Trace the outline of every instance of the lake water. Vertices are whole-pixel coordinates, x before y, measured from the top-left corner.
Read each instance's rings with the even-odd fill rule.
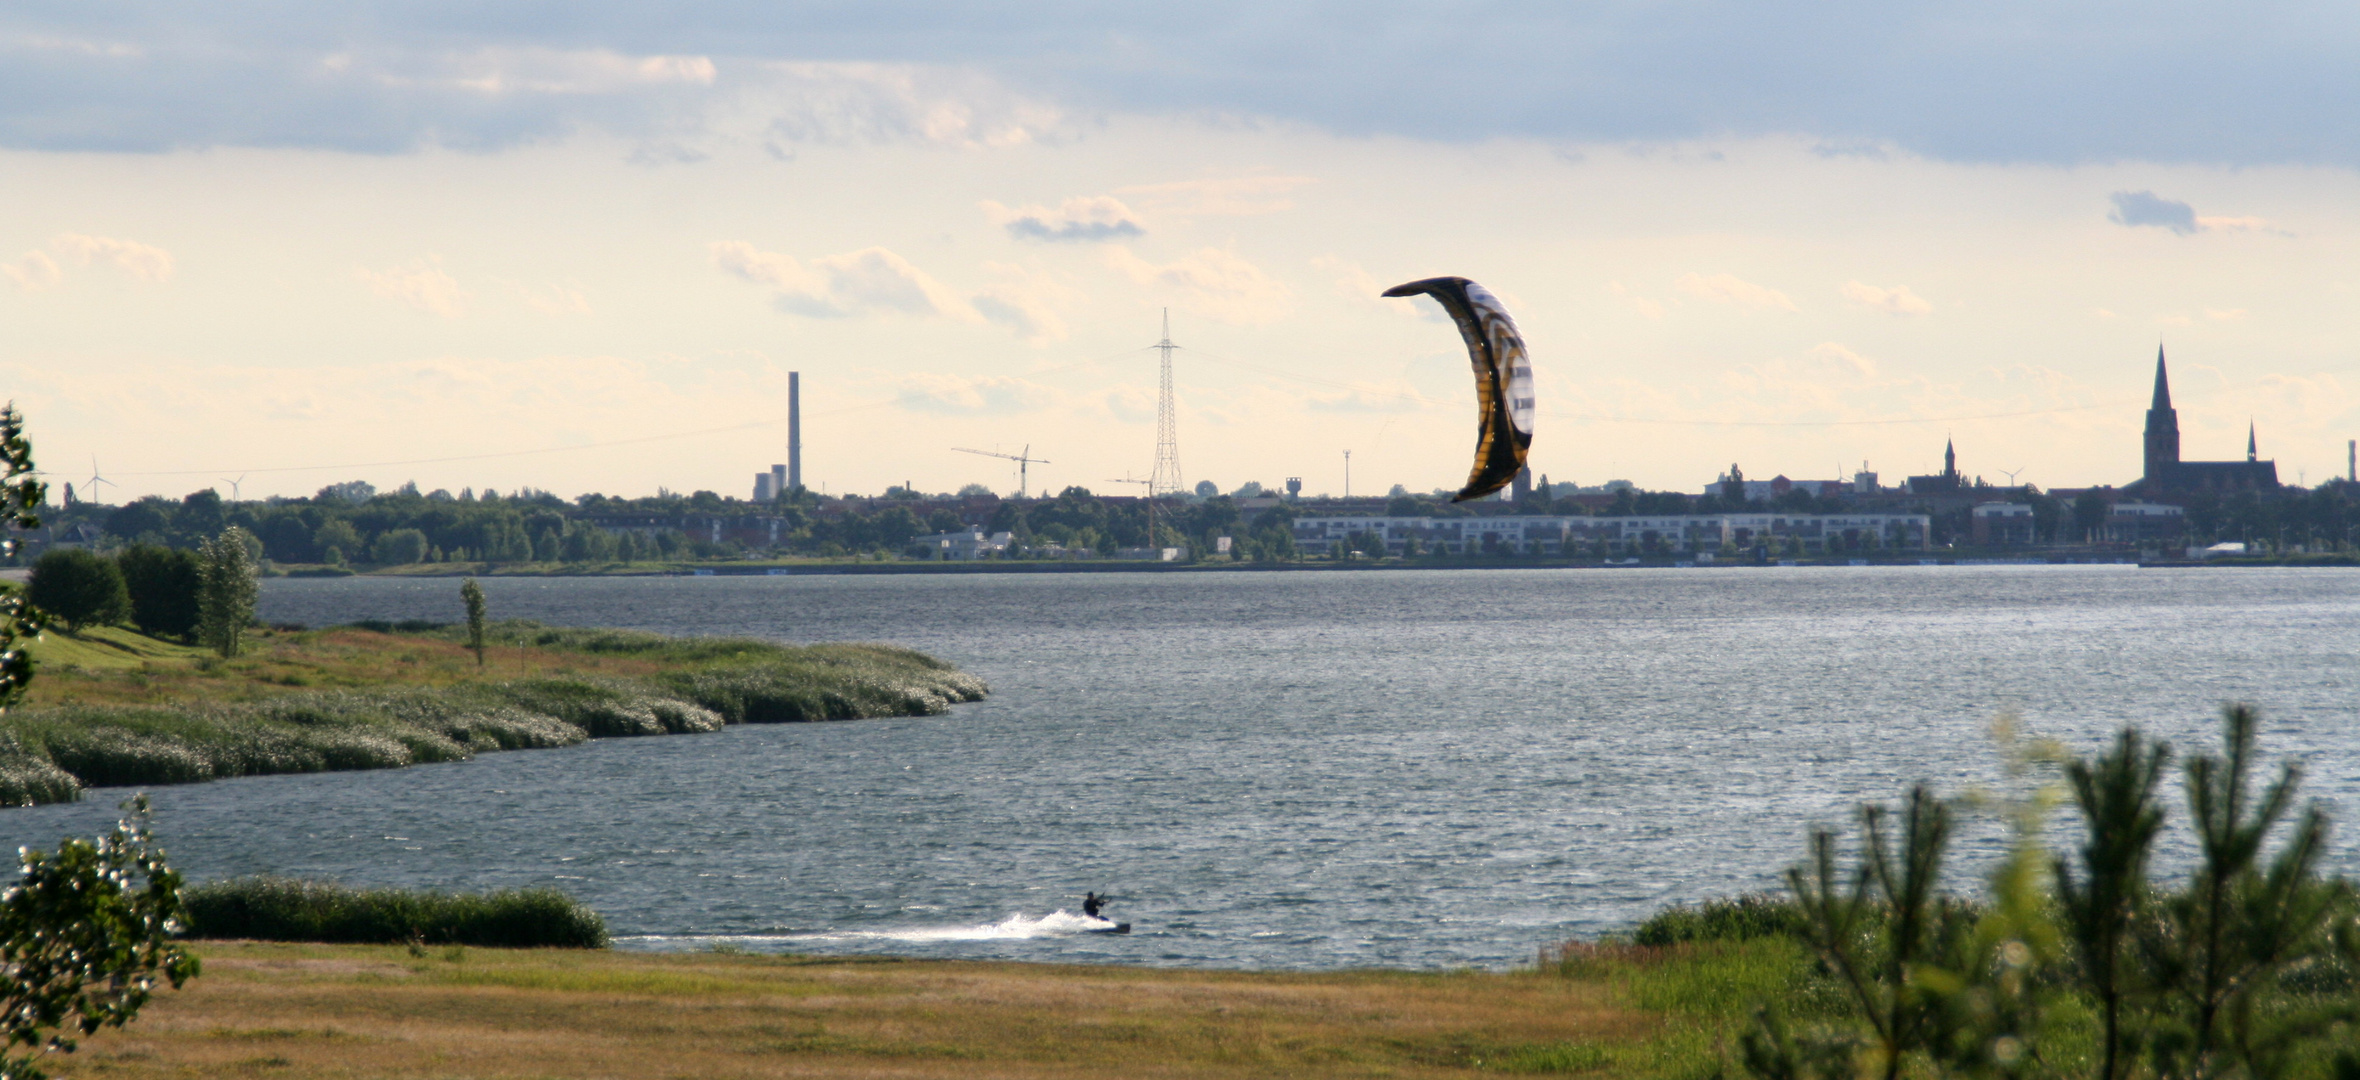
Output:
[[[2360,574],[2333,569],[1909,568],[518,579],[483,581],[495,616],[791,641],[887,640],[939,654],[990,680],[992,697],[943,717],[729,729],[716,735],[616,740],[395,771],[256,778],[157,790],[158,823],[175,861],[197,879],[265,872],[374,884],[466,889],[555,884],[601,910],[627,947],[693,947],[722,935],[754,948],[1269,968],[1505,966],[1556,940],[1624,928],[1663,904],[1773,886],[1814,822],[1840,822],[1857,800],[1889,800],[1921,778],[1950,793],[2005,782],[1989,728],[2001,713],[2085,749],[2132,721],[2184,748],[2214,746],[2218,704],[2243,699],[2265,708],[2267,749],[2307,761],[2307,791],[2360,820]],[[319,625],[361,618],[461,618],[455,580],[269,580],[263,617]],[[101,790],[79,805],[0,811],[8,841],[44,844],[106,825],[125,791]],[[1112,893],[1133,937],[1079,936],[1069,912],[1087,889]],[[1968,866],[1996,851],[2001,834],[1981,823],[1961,841]],[[2334,866],[2360,870],[2348,834],[2337,837]]]

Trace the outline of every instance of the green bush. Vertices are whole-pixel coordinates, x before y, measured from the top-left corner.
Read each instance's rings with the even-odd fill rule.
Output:
[[[2152,847],[2163,826],[2171,748],[2126,728],[2105,753],[2064,762],[2062,791],[2080,815],[2081,837],[2069,855],[2045,850],[2044,794],[2005,805],[2016,843],[1990,876],[1984,905],[1959,905],[1944,892],[1943,872],[1958,810],[1919,784],[1899,807],[1861,806],[1858,841],[1843,854],[1832,829],[1813,830],[1806,859],[1788,872],[1801,935],[1840,992],[1841,1008],[1798,1010],[1783,998],[1764,1005],[1740,1043],[1743,1068],[1763,1078],[1944,1076],[2233,1077],[2360,1077],[2349,1026],[2360,1014],[2352,973],[2360,967],[2360,899],[2349,880],[2321,875],[2329,823],[2322,807],[2296,804],[2301,768],[2289,762],[2271,779],[2260,768],[2255,710],[2226,707],[2222,750],[2185,759],[2182,787],[2199,857],[2180,881],[2151,878]]]
[[[82,548],[51,549],[37,560],[28,579],[25,596],[30,603],[61,620],[69,630],[77,631],[90,626],[115,624],[131,618],[131,601],[122,575],[113,561]]]
[[[1638,945],[1655,946],[1700,942],[1741,941],[1770,937],[1800,936],[1805,926],[1804,913],[1792,899],[1757,893],[1664,909],[1647,919],[1633,932],[1632,941]]]
[[[200,569],[195,552],[137,543],[118,554],[115,561],[126,586],[133,624],[143,633],[154,637],[192,640],[198,629]]]
[[[357,889],[332,883],[259,876],[222,880],[194,887],[183,893],[191,938],[390,944],[413,942],[501,947],[605,948],[610,940],[600,915],[555,889],[500,890],[483,895],[390,889]]]

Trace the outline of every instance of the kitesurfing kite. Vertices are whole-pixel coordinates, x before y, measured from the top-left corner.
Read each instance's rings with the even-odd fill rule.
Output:
[[[1475,377],[1481,418],[1473,468],[1464,487],[1451,501],[1458,502],[1487,497],[1509,484],[1524,466],[1531,442],[1534,408],[1531,365],[1522,339],[1501,302],[1482,286],[1462,277],[1439,277],[1405,283],[1384,291],[1386,298],[1430,294],[1452,315],[1467,345]]]

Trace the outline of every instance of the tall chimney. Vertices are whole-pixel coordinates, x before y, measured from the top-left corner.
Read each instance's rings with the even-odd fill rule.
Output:
[[[2360,440],[2348,440],[2347,448],[2348,452],[2348,482],[2360,483]]]
[[[789,372],[789,412],[788,457],[786,479],[788,493],[802,489],[801,459],[799,372]]]

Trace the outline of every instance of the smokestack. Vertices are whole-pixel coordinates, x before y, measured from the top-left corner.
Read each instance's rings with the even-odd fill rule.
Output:
[[[2360,483],[2360,440],[2348,440],[2348,482]]]
[[[799,490],[803,485],[801,473],[801,458],[799,372],[789,372],[789,404],[788,461],[786,467],[787,493]]]

